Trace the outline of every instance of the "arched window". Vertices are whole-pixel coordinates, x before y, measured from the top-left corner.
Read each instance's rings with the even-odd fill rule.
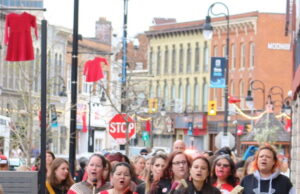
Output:
[[[183,71],[184,56],[184,53],[183,46],[184,45],[180,44],[179,57],[179,69],[178,67],[179,71],[178,73],[182,73]]]
[[[209,96],[208,91],[209,87],[208,89],[208,85],[205,79],[203,80],[202,89],[202,106],[203,104],[202,109],[203,111],[207,111],[208,97]]]
[[[244,95],[245,97],[245,92],[244,81],[242,80],[240,80],[239,85],[239,94],[241,101],[241,102],[240,104],[241,108],[245,108],[245,100]]]
[[[186,85],[186,89],[185,93],[186,91],[185,102],[186,107],[187,105],[191,105],[191,90],[189,81],[187,78]]]
[[[156,68],[157,68],[156,70],[157,72],[156,71],[157,75],[160,75],[161,71],[161,54],[160,47],[158,47],[157,56],[157,64]]]
[[[231,51],[231,69],[235,69],[236,67],[236,49],[235,44],[232,44]]]
[[[204,54],[204,61],[203,72],[208,72],[209,68],[209,49],[206,41],[205,40],[203,52]]]
[[[197,80],[195,80],[194,87],[194,104],[193,102],[194,106],[194,111],[199,111],[199,85]]]
[[[255,45],[252,41],[250,44],[250,48],[249,51],[250,49],[249,59],[250,61],[249,60],[249,65],[250,67],[254,67],[255,53]]]
[[[169,99],[168,87],[167,82],[166,80],[164,83],[164,103],[167,103]]]
[[[161,94],[160,86],[158,82],[157,84],[156,89],[156,97],[159,98],[160,98]]]
[[[188,44],[187,53],[187,58],[186,71],[187,73],[191,73],[191,57],[192,53],[190,44]]]
[[[241,45],[241,52],[240,56],[241,56],[240,60],[241,68],[245,68],[246,58],[245,52],[246,48],[245,50],[245,45],[243,42]]]
[[[200,51],[199,44],[197,41],[195,51],[195,72],[199,72],[200,70]]]
[[[151,46],[149,56],[149,74],[152,75],[153,73],[153,49]]]
[[[172,47],[172,74],[175,74],[176,72],[176,48],[174,44]]]
[[[164,73],[167,74],[169,70],[169,55],[168,46],[166,46],[165,48],[165,52],[164,56],[165,54],[164,59]]]

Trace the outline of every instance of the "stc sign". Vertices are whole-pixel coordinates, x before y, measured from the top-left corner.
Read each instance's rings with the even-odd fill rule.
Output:
[[[126,128],[128,125],[128,130],[129,138],[131,138],[135,135],[136,131],[136,128],[134,120],[129,116],[125,114],[116,114],[111,120],[109,123],[109,134],[116,140],[121,144],[122,144],[126,142]]]

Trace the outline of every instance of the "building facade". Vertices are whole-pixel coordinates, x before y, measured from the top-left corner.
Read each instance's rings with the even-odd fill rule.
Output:
[[[229,50],[228,61],[229,65],[228,92],[229,96],[239,99],[241,101],[236,104],[239,108],[251,117],[254,111],[258,113],[265,109],[268,95],[271,95],[276,114],[280,113],[283,101],[282,97],[286,97],[288,92],[291,88],[292,66],[292,46],[290,41],[291,37],[285,35],[284,31],[285,21],[285,14],[267,13],[251,12],[242,14],[230,16],[229,29]],[[217,102],[217,116],[208,116],[208,121],[209,129],[211,133],[210,138],[211,142],[210,147],[211,151],[215,149],[214,136],[224,128],[223,122],[224,118],[224,89],[220,88],[211,88],[209,99]],[[227,20],[223,17],[218,18],[213,18],[212,23],[214,28],[214,32],[211,44],[210,56],[219,57],[226,57]],[[228,128],[230,132],[235,134],[237,125],[244,125],[252,123],[248,118],[235,114],[230,104],[229,109]],[[248,90],[252,91],[252,96],[254,100],[254,106],[252,111],[246,104],[246,100]],[[281,91],[280,95],[272,95],[275,93],[277,94]],[[278,86],[283,90],[278,91]],[[251,82],[255,83],[250,86]]]
[[[149,75],[154,76],[149,78],[149,83],[148,88],[149,94],[149,98],[156,98],[158,101],[158,111],[164,106],[168,114],[172,119],[174,124],[176,120],[183,120],[183,123],[172,126],[175,128],[174,139],[182,139],[190,146],[195,147],[200,150],[207,149],[207,137],[205,132],[201,135],[192,134],[187,137],[188,122],[193,123],[194,127],[206,131],[205,126],[195,126],[197,115],[202,115],[201,119],[205,118],[205,113],[207,105],[209,88],[208,89],[209,77],[209,53],[210,43],[204,40],[201,30],[201,25],[204,21],[197,21],[195,22],[161,24],[149,27],[151,28],[146,34],[149,39],[149,48],[148,57]],[[173,136],[165,136],[164,143],[168,142],[168,146],[172,145]],[[203,120],[199,122],[204,124]],[[188,118],[188,121],[183,118]],[[152,131],[155,133],[155,129]]]

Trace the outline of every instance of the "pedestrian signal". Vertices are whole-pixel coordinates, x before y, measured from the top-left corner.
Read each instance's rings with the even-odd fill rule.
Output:
[[[217,110],[216,101],[209,101],[208,104],[208,115],[212,115],[213,116],[217,114]]]

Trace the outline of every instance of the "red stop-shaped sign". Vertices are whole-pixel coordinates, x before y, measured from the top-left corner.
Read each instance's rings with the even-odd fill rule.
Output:
[[[125,114],[116,114],[111,120],[109,123],[109,134],[115,139],[121,142],[125,140],[126,138],[126,128],[128,125],[128,129],[129,137],[130,138],[136,133],[136,129],[134,120],[129,116]]]

